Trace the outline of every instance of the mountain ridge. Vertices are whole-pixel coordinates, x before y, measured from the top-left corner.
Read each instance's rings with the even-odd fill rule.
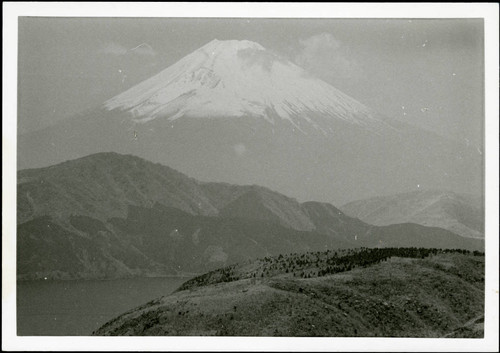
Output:
[[[170,168],[143,160],[138,157],[113,153],[101,153],[50,167],[19,172],[18,195],[18,279],[43,278],[63,279],[78,278],[111,278],[127,276],[192,273],[258,257],[296,251],[310,251],[339,248],[405,246],[482,249],[485,245],[481,240],[467,239],[440,228],[431,228],[413,224],[382,227],[373,226],[348,216],[332,205],[316,202],[300,203],[293,199],[263,187],[208,183],[202,183]],[[49,244],[61,244],[55,248]]]
[[[351,202],[340,207],[347,214],[375,225],[385,225],[410,222],[428,226],[434,226],[443,228],[465,237],[484,238],[484,205],[480,197],[468,194],[461,194],[450,191],[436,190],[424,190],[399,194],[382,196]]]

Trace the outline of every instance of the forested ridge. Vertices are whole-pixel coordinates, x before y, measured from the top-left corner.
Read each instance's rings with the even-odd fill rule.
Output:
[[[459,249],[453,249],[421,248],[412,247],[408,248],[368,248],[332,250],[302,253],[294,253],[259,259],[250,267],[240,264],[235,264],[212,271],[196,277],[184,283],[178,290],[179,291],[205,285],[224,282],[230,282],[248,278],[264,278],[273,277],[285,274],[300,278],[313,278],[347,271],[359,267],[367,267],[385,261],[391,257],[414,258],[423,259],[432,255],[453,253],[466,254],[472,254],[476,256],[484,256],[484,252]]]

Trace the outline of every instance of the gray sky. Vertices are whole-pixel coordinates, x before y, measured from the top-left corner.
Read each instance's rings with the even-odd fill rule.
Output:
[[[46,18],[19,18],[19,133],[33,131],[97,105],[139,82],[155,74],[213,39],[245,39],[258,42],[265,47],[284,56],[368,106],[387,116],[395,117],[446,135],[478,144],[482,138],[483,102],[483,21],[470,19],[440,20],[294,19],[220,19]]]

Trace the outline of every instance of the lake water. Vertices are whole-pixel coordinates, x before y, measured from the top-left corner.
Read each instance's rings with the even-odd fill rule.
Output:
[[[17,283],[17,335],[22,336],[74,336],[89,335],[95,330],[111,319],[131,309],[158,297],[170,294],[189,278],[139,278],[107,280],[57,281],[30,281]]]

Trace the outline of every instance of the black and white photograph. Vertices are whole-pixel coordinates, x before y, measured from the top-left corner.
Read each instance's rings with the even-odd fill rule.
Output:
[[[498,351],[498,4],[387,4],[372,12],[345,4],[296,4],[249,4],[217,4],[181,4],[97,3],[87,6],[32,3],[4,4],[12,31],[4,42],[3,187],[3,259],[2,331],[12,336],[7,350],[85,349],[252,350],[262,346],[272,350],[441,350]],[[129,345],[119,337],[132,336],[145,344]]]

